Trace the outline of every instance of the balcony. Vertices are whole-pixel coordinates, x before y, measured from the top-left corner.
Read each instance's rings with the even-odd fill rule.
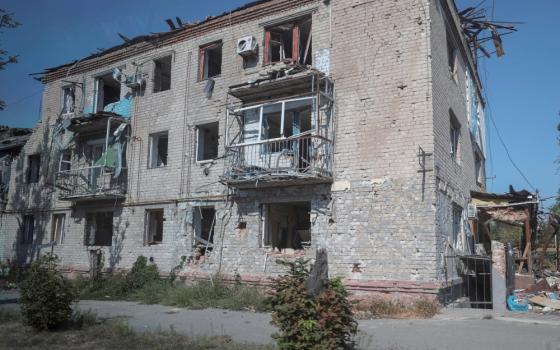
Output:
[[[127,183],[127,169],[123,167],[117,177],[115,174],[115,170],[104,166],[92,166],[76,169],[59,171],[57,174],[56,185],[59,191],[59,199],[69,201],[82,201],[112,199],[125,199]]]
[[[307,134],[282,139],[270,140],[247,144],[241,144],[228,147],[226,151],[226,170],[223,177],[223,181],[228,184],[240,188],[265,187],[306,184],[325,183],[332,182],[332,170],[333,146],[331,141],[320,136]]]
[[[231,86],[229,94],[237,100],[231,100],[227,110],[225,141],[226,145],[225,160],[225,169],[222,182],[240,188],[248,188],[327,183],[332,182],[333,152],[333,121],[334,87],[331,80],[318,71],[304,71],[293,75],[287,75],[277,79],[265,79],[259,83]]]

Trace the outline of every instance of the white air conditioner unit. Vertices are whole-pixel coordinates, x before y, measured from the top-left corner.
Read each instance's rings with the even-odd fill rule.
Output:
[[[237,53],[242,56],[246,57],[247,56],[252,56],[256,54],[257,50],[257,43],[254,37],[250,36],[246,36],[248,37],[243,37],[238,39],[237,46]]]
[[[468,219],[476,219],[477,217],[477,208],[475,204],[468,204],[467,209],[467,213]]]
[[[145,79],[140,74],[130,76],[126,76],[125,83],[126,86],[133,89],[143,87],[145,83]]]

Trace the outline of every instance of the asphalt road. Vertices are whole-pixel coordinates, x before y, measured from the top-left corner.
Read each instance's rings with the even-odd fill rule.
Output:
[[[359,322],[359,333],[357,341],[359,349],[424,350],[456,349],[467,350],[529,350],[560,350],[560,318],[521,318],[493,316],[487,312],[452,310],[429,320],[363,320]],[[276,330],[270,324],[270,316],[266,314],[211,309],[203,310],[189,310],[157,305],[143,305],[132,302],[96,301],[81,301],[78,307],[82,310],[93,310],[99,317],[123,319],[134,329],[140,331],[150,329],[173,329],[178,332],[188,335],[229,335],[236,343],[271,343],[270,335]],[[18,305],[14,302],[17,295],[0,292],[0,308],[16,309]]]

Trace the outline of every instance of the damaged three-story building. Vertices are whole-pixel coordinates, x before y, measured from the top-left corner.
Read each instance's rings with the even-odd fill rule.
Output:
[[[7,206],[1,215],[0,257],[24,263],[47,251],[57,253],[63,270],[86,273],[100,253],[106,269],[129,269],[140,254],[146,256],[164,272],[179,266],[183,278],[199,278],[218,273],[252,283],[263,283],[284,269],[275,262],[280,258],[314,257],[317,248],[327,248],[330,275],[343,277],[350,290],[434,294],[441,289],[445,273],[445,255],[451,251],[472,252],[472,237],[466,215],[471,192],[484,188],[484,107],[479,76],[452,0],[347,1],[291,0],[261,0],[198,23],[170,23],[171,31],[133,38],[105,51],[45,71],[37,76],[44,85],[42,118],[20,155],[12,164]]]

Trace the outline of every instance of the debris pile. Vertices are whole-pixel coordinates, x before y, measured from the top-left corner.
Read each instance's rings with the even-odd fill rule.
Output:
[[[560,302],[559,298],[560,290],[560,272],[554,272],[546,271],[542,274],[545,276],[527,288],[515,290],[513,294],[507,300],[508,307],[511,311],[520,312],[525,312],[530,311],[540,313],[560,312]]]

